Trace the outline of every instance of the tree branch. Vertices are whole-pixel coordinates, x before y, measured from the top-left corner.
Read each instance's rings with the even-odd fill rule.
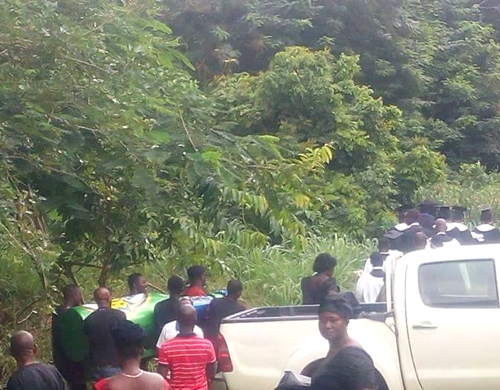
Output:
[[[179,114],[181,121],[183,127],[190,142],[192,146],[196,153],[197,151],[198,153],[198,149],[194,143],[193,140],[185,123],[182,113],[179,113]]]
[[[100,71],[104,72],[108,74],[112,74],[114,72],[111,72],[105,69],[95,65],[89,62],[81,60],[67,56],[62,56],[65,58],[71,61],[77,62],[77,63],[91,67]]]

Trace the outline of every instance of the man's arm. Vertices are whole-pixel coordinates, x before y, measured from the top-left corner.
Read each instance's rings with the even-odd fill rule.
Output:
[[[162,377],[166,379],[167,376],[169,372],[169,366],[164,364],[159,363],[158,366],[157,371]]]
[[[211,362],[213,363],[208,363],[206,366],[206,371],[207,379],[210,381],[214,379],[216,372],[216,362]]]
[[[210,382],[215,377],[216,371],[216,357],[215,350],[212,343],[208,341],[207,359],[206,372],[207,378]]]
[[[168,357],[163,348],[158,348],[158,366],[157,371],[165,380],[169,372],[169,362]]]

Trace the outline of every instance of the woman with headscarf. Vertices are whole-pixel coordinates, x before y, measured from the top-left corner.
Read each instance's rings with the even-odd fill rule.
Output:
[[[322,301],[319,308],[319,330],[323,337],[329,341],[330,348],[326,357],[312,374],[311,385],[311,390],[377,390],[377,385],[375,369],[371,358],[356,341],[350,338],[347,332],[347,326],[353,314],[353,308],[359,303],[351,292],[337,294],[327,295]]]
[[[321,253],[316,258],[313,265],[313,271],[316,273],[312,276],[306,277],[301,280],[301,287],[303,294],[303,304],[308,305],[319,304],[324,297],[330,292],[338,292],[338,287],[335,278],[333,278],[333,273],[337,263],[336,259],[328,253]]]
[[[144,344],[146,337],[146,333],[140,326],[129,321],[125,321],[116,327],[112,329],[112,335],[121,364],[122,372],[110,378],[106,378],[99,381],[94,385],[95,390],[142,390],[146,389],[151,390],[170,390],[170,386],[166,380],[158,374],[144,371],[140,368],[141,357],[144,350]]]

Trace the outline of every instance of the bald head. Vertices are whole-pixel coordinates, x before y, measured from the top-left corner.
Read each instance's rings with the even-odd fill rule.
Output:
[[[441,232],[446,232],[447,224],[446,220],[441,218],[440,218],[436,220],[435,224],[435,228],[436,232],[440,233]]]
[[[416,232],[414,236],[414,249],[417,250],[425,249],[427,245],[427,236],[422,232]]]
[[[182,334],[192,334],[197,321],[197,313],[195,308],[191,305],[187,304],[180,306],[178,314],[177,321],[179,325],[181,335]]]
[[[11,354],[17,361],[24,360],[32,358],[34,359],[36,349],[33,336],[29,332],[25,331],[18,331],[12,335],[10,342],[10,350]]]
[[[97,304],[99,308],[109,308],[111,305],[111,294],[109,290],[107,288],[103,287],[98,287],[94,292],[94,299]]]
[[[181,306],[188,305],[193,306],[193,304],[192,300],[188,297],[182,297],[179,302],[180,307]]]

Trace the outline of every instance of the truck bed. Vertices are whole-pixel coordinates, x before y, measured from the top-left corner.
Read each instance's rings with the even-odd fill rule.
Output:
[[[244,311],[225,318],[222,323],[257,322],[280,321],[288,321],[299,320],[316,319],[318,316],[318,305],[302,305],[298,306],[289,306],[261,307],[255,308]],[[386,303],[379,303],[367,304],[363,303],[354,308],[354,318],[357,318],[361,312],[375,312],[382,313],[386,311]]]

